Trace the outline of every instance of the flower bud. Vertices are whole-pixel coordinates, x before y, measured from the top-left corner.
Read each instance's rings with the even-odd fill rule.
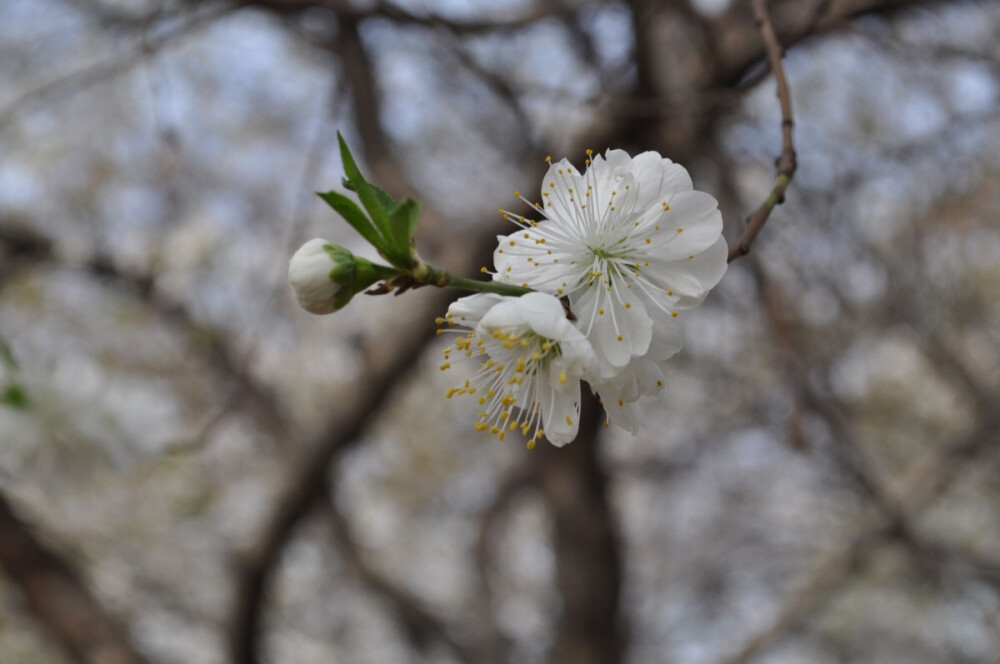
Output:
[[[347,249],[320,238],[315,238],[305,243],[289,260],[289,281],[301,306],[307,311],[316,314],[329,314],[341,309],[358,293],[380,280],[392,278],[398,274],[393,268],[374,264],[367,260],[355,256]]]
[[[342,307],[347,302],[340,302],[338,295],[352,280],[354,269],[354,258],[350,251],[332,244],[325,239],[315,238],[305,243],[290,259],[288,272],[289,280],[300,305],[307,311],[316,314],[329,314]]]

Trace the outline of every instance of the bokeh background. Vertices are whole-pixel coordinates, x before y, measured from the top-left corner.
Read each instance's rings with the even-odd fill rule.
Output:
[[[743,0],[231,0],[0,0],[0,663],[291,664],[449,662],[485,664],[998,663],[1000,654],[1000,2],[897,0],[776,0],[772,7],[795,107],[799,173],[748,257],[736,261],[704,305],[686,315],[686,348],[672,361],[665,393],[635,438],[591,415],[579,440],[561,450],[476,434],[472,404],[443,397],[456,376],[439,372],[441,344],[432,323],[455,294],[424,289],[397,297],[359,297],[340,313],[320,319],[298,310],[286,281],[287,258],[302,241],[320,235],[366,255],[366,248],[312,193],[341,186],[335,132],[343,131],[374,182],[427,203],[418,246],[433,263],[473,276],[487,262],[512,191],[537,192],[546,154],[583,161],[583,149],[657,150],[690,168],[697,188],[718,197],[731,242],[772,187],[782,119],[751,3]]]

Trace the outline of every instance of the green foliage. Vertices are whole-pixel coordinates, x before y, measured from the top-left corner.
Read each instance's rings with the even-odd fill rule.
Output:
[[[27,392],[22,384],[15,382],[10,382],[4,389],[2,395],[0,395],[0,403],[18,410],[26,410],[30,404]]]
[[[9,346],[4,340],[0,338],[0,362],[4,367],[7,380],[0,393],[0,404],[20,410],[26,410],[30,404],[28,393],[26,389],[16,378],[18,370],[18,365]]]
[[[366,219],[360,209],[343,195],[332,192],[319,195],[326,201],[394,266],[405,272],[411,270],[416,259],[412,237],[418,224],[421,205],[409,198],[399,204],[385,191],[367,181],[361,172],[343,136],[338,133],[341,156],[346,176],[343,183],[347,189],[355,192],[368,215]]]

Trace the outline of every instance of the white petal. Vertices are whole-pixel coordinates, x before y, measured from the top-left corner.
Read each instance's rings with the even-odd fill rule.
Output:
[[[601,374],[615,373],[629,362],[632,357],[644,354],[649,347],[652,333],[652,321],[638,295],[628,308],[604,288],[597,286],[588,289],[572,302],[581,328],[585,330],[597,356],[602,363]]]
[[[578,434],[580,405],[580,383],[576,380],[568,391],[564,392],[545,389],[540,390],[543,426],[546,438],[555,445],[560,447],[572,441]]]
[[[635,157],[632,161],[632,171],[636,179],[639,192],[639,199],[638,208],[644,209],[654,206],[658,209],[661,202],[671,199],[677,193],[690,190],[694,187],[690,177],[685,168],[662,157],[657,152],[645,152]]]
[[[487,312],[495,305],[505,300],[504,296],[491,293],[479,293],[463,297],[451,304],[448,309],[448,313],[451,317],[454,323],[471,327],[475,327]]]
[[[649,248],[651,254],[667,260],[683,259],[706,250],[718,240],[722,231],[722,217],[715,198],[706,193],[698,191],[687,191],[675,195],[670,203],[670,210],[662,214],[657,220],[662,229],[651,236],[652,242]]]
[[[299,304],[307,311],[316,314],[328,314],[336,310],[333,298],[339,292],[341,285],[331,280],[330,274],[336,263],[324,247],[331,243],[321,238],[313,238],[305,243],[294,253],[289,262],[288,277]]]
[[[659,315],[654,317],[652,339],[646,356],[649,360],[662,361],[670,358],[682,349],[684,339],[682,326],[678,319],[671,316]]]
[[[627,403],[637,401],[641,397],[661,391],[663,383],[663,374],[661,369],[656,363],[642,357],[633,359],[620,375],[613,379],[599,383],[597,387],[603,398],[614,403],[620,401]]]
[[[605,411],[610,422],[634,435],[642,428],[640,423],[642,419],[639,404],[626,402],[621,405],[612,397],[601,394],[601,398],[604,402]]]
[[[552,163],[543,179],[542,188],[543,209],[546,216],[551,219],[558,219],[567,223],[576,218],[575,201],[571,202],[579,192],[582,178],[577,170],[566,158],[556,162]],[[568,191],[573,188],[573,192]]]

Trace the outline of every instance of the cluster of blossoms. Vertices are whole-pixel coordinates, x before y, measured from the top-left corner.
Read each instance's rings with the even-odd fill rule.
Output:
[[[716,199],[694,189],[686,169],[650,151],[633,158],[622,150],[609,150],[604,157],[588,152],[587,169],[581,174],[567,159],[551,164],[542,184],[542,202],[533,204],[514,193],[542,214],[541,221],[503,210],[504,217],[519,225],[519,231],[499,238],[493,280],[534,290],[520,297],[481,293],[458,299],[439,324],[469,328],[445,353],[445,370],[453,355],[482,359],[477,374],[447,394],[472,395],[482,407],[476,427],[504,438],[507,431],[521,430],[531,448],[542,435],[557,446],[572,441],[578,430],[581,380],[588,382],[601,398],[609,421],[634,433],[639,428],[639,401],[663,389],[663,362],[679,351],[684,340],[677,312],[699,305],[726,272],[727,251]]]
[[[359,292],[378,294],[429,285],[458,287],[479,292],[454,302],[439,323],[460,336],[446,351],[442,371],[451,368],[451,359],[476,358],[480,369],[447,395],[470,395],[481,406],[476,428],[505,439],[508,432],[521,431],[532,448],[542,437],[559,446],[572,441],[578,432],[582,380],[599,395],[610,422],[636,432],[641,421],[639,403],[664,388],[663,363],[681,349],[683,337],[677,312],[697,306],[725,274],[728,250],[721,236],[722,222],[716,199],[694,189],[686,169],[651,151],[632,158],[622,150],[609,150],[603,157],[589,152],[582,174],[566,159],[551,164],[542,184],[541,202],[534,204],[514,193],[541,215],[540,220],[501,210],[520,229],[499,239],[490,282],[454,277],[423,262],[412,239],[419,220],[420,204],[408,198],[400,202],[363,178],[343,137],[339,137],[347,188],[356,192],[364,210],[343,194],[333,191],[320,194],[390,265],[375,264],[323,239],[312,239],[296,252],[289,264],[289,280],[302,307],[320,315],[341,309]]]

